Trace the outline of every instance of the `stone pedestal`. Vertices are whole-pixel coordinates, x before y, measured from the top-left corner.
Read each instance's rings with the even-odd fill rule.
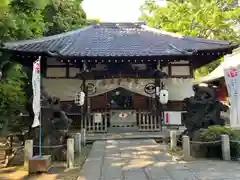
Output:
[[[74,166],[74,140],[75,139],[71,138],[67,140],[67,168],[73,168]]]
[[[176,131],[170,131],[170,139],[171,137],[170,142],[170,146],[172,150],[176,148],[177,146],[177,136]]]
[[[190,141],[188,136],[182,136],[182,140],[183,152],[183,157],[185,161],[191,160],[192,158],[191,159],[190,148]]]
[[[24,154],[24,168],[27,172],[28,171],[29,165],[29,160],[32,159],[33,155],[33,140],[27,140],[25,141]]]
[[[31,159],[29,161],[29,173],[45,172],[48,172],[51,167],[52,159],[51,161],[51,157],[50,155],[47,155],[43,156],[40,160],[40,157],[39,156],[35,156]]]
[[[227,160],[227,161],[231,160],[230,144],[229,137],[228,135],[227,135],[221,135],[222,145],[222,156],[223,160]]]

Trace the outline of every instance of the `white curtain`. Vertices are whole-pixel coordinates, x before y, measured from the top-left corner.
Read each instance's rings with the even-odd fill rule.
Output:
[[[180,101],[188,97],[190,97],[194,95],[194,92],[192,88],[193,84],[193,79],[191,78],[186,79],[180,78],[166,78],[168,79],[163,79],[162,81],[165,86],[165,89],[168,90],[168,94],[169,100],[178,101]]]
[[[87,83],[91,83],[95,85],[96,89],[96,93],[89,95],[90,97],[93,96],[99,95],[115,89],[120,87],[130,91],[136,93],[146,96],[151,96],[147,94],[146,94],[144,90],[146,84],[150,83],[154,83],[154,79],[138,79],[137,81],[134,79],[106,79],[104,80],[88,80]]]
[[[87,83],[93,83],[96,87],[96,93],[89,95],[90,97],[105,93],[120,87],[124,88],[135,93],[150,97],[151,96],[145,93],[144,88],[148,83],[153,83],[154,79],[137,79],[137,83],[135,79],[122,79],[119,86],[119,79],[106,79],[104,80],[88,80]],[[46,90],[50,95],[58,97],[63,101],[70,101],[74,100],[76,93],[81,91],[79,86],[82,84],[82,80],[72,79],[44,79],[43,84]],[[193,79],[171,78],[161,80],[165,85],[165,89],[167,89],[169,93],[169,100],[175,100],[180,101],[187,97],[193,96],[194,93],[192,89]]]
[[[44,77],[43,81],[43,85],[47,93],[52,96],[58,97],[62,100],[60,101],[73,101],[75,98],[76,93],[81,91],[80,89],[81,83],[82,85],[82,80],[74,79],[45,79]]]

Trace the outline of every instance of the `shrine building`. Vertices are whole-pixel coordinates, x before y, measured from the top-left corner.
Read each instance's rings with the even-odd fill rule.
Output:
[[[237,45],[226,41],[205,39],[185,36],[156,29],[147,26],[141,22],[135,23],[97,23],[72,31],[52,36],[35,39],[4,43],[0,50],[4,53],[11,54],[12,57],[18,58],[20,63],[26,66],[32,67],[33,62],[41,56],[41,70],[43,77],[42,84],[47,92],[52,96],[59,97],[64,104],[68,104],[72,107],[68,113],[68,116],[73,119],[73,126],[80,128],[86,128],[88,132],[148,131],[161,132],[163,125],[181,125],[181,121],[184,111],[184,99],[193,95],[192,87],[193,83],[194,70],[220,58],[229,53],[238,46]],[[84,105],[77,104],[75,100],[82,90],[85,95]]]

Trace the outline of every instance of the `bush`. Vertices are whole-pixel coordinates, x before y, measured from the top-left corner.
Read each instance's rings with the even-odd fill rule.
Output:
[[[221,140],[221,135],[225,134],[229,135],[230,139],[235,136],[236,133],[235,130],[232,129],[228,127],[222,126],[212,126],[208,127],[208,129],[201,130],[200,136],[200,140],[205,142],[209,142],[214,141]]]
[[[220,126],[211,126],[206,129],[201,130],[199,138],[199,141],[206,142],[216,141],[221,140],[221,135],[225,134],[229,135],[230,140],[230,146],[232,160],[238,158],[239,154],[239,147],[240,143],[236,142],[231,142],[232,141],[240,141],[240,132],[228,127]],[[202,146],[205,146],[207,148],[207,152],[206,156],[209,157],[222,157],[221,147],[221,143],[214,143],[212,144],[207,144]]]

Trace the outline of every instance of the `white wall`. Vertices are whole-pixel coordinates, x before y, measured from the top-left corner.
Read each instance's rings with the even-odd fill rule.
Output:
[[[43,79],[43,84],[46,90],[50,95],[58,97],[62,100],[65,101],[73,100],[77,92],[80,91],[80,88],[82,81],[77,79]],[[162,80],[163,82],[166,86],[166,88],[169,92],[169,100],[183,100],[184,98],[192,96],[194,94],[192,88],[193,83],[193,79],[168,78],[170,79],[164,79]],[[132,79],[133,87],[135,82]],[[139,79],[140,83],[141,79]]]
[[[61,100],[66,101],[73,100],[76,93],[80,91],[80,88],[82,81],[78,79],[44,79],[43,84],[46,90],[50,95],[59,97]],[[184,78],[168,78],[162,80],[166,87],[169,92],[169,100],[182,100],[187,97],[193,96],[192,84],[193,85],[193,78],[182,79]],[[186,76],[190,75],[190,71],[189,66],[171,66],[173,75],[178,76]],[[47,73],[47,77],[65,77],[66,73],[66,69],[62,67],[60,68],[48,68]],[[62,65],[65,64],[52,58],[48,58],[48,65]],[[79,68],[70,67],[70,77],[75,77],[76,74],[80,72]],[[97,64],[95,70],[104,70],[104,65],[102,64]],[[141,69],[146,69],[146,64],[136,64],[132,66],[137,66]],[[181,61],[179,62],[174,62],[174,64],[184,64],[188,61]],[[147,85],[148,81],[139,79],[138,82],[141,82]],[[168,73],[168,67],[163,67],[163,72]],[[134,85],[135,81],[131,79],[130,85],[131,83],[133,87],[138,85]],[[150,81],[154,81],[151,78]],[[113,90],[110,87],[109,90]],[[136,92],[136,89],[133,90]]]

